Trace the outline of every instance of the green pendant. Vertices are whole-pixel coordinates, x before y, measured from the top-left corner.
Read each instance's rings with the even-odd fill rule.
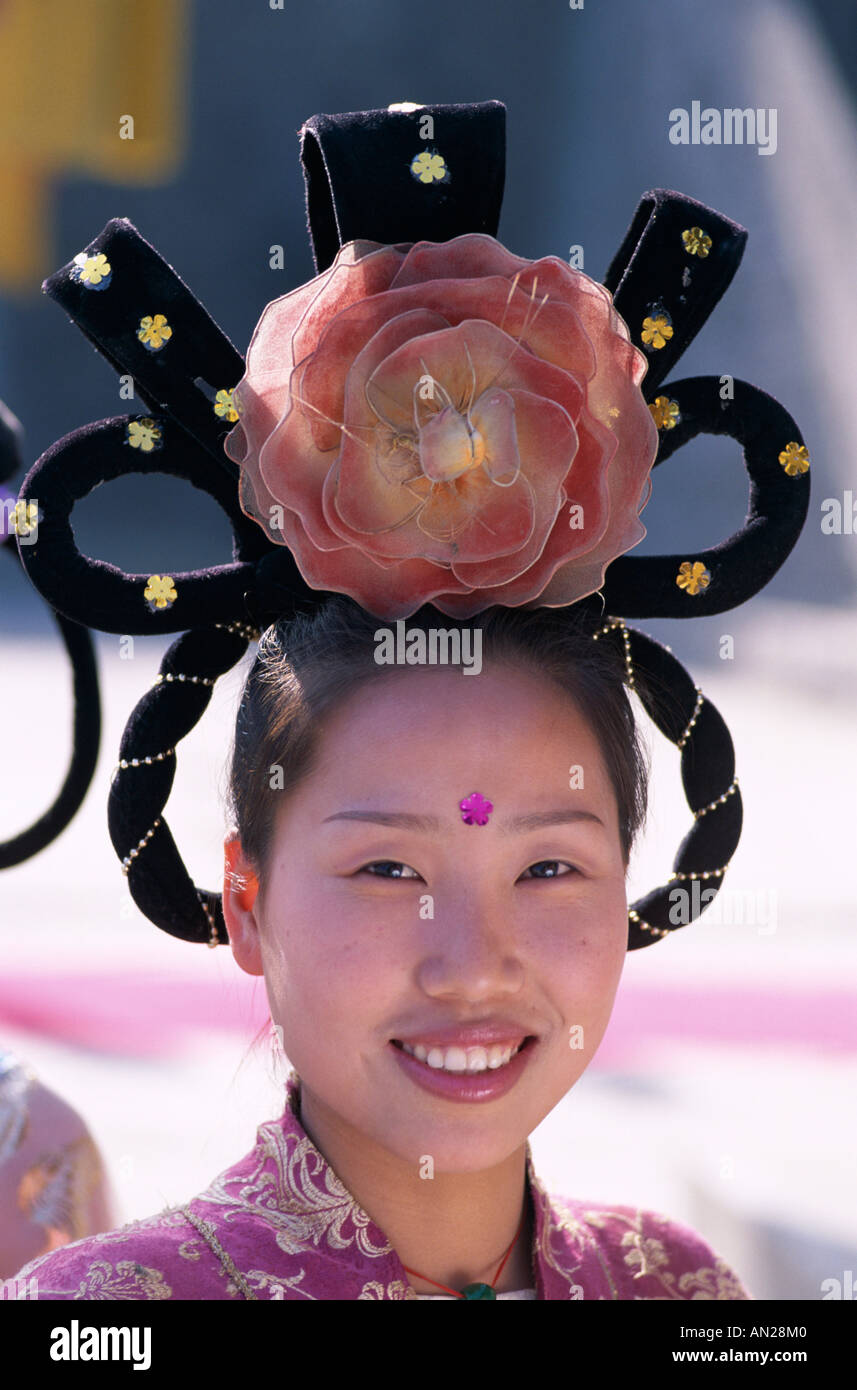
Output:
[[[496,1299],[496,1293],[490,1285],[483,1283],[475,1283],[465,1286],[461,1291],[463,1298],[470,1300]]]

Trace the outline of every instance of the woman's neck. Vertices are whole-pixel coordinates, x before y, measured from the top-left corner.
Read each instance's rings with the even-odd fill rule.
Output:
[[[472,1173],[439,1173],[431,1178],[421,1177],[417,1168],[351,1130],[301,1086],[300,1118],[304,1129],[358,1203],[386,1235],[403,1265],[425,1277],[407,1275],[416,1293],[440,1293],[437,1283],[458,1291],[471,1282],[493,1284],[500,1264],[513,1241],[514,1246],[494,1287],[497,1293],[534,1287],[531,1257],[534,1219],[526,1179],[526,1145],[494,1168]]]

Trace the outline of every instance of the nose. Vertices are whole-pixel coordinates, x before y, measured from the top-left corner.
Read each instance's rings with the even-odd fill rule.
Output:
[[[472,892],[459,895],[435,895],[433,919],[423,923],[422,954],[417,973],[418,983],[425,993],[436,998],[455,998],[480,1001],[516,994],[522,987],[525,977],[525,969],[513,923],[498,903],[489,896]]]

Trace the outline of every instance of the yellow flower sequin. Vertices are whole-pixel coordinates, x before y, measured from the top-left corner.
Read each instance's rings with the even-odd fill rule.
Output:
[[[177,597],[177,593],[172,576],[151,575],[144,591],[144,598],[157,609],[161,610],[172,605]]]
[[[695,226],[682,232],[683,243],[689,254],[703,258],[707,257],[712,246],[712,239],[699,227]]]
[[[30,535],[30,530],[37,529],[39,516],[37,503],[20,499],[16,504],[9,518],[9,531],[22,537]]]
[[[232,390],[227,390],[223,389],[218,391],[215,398],[214,411],[219,417],[227,419],[230,423],[234,423],[239,419],[239,415],[233,401]]]
[[[679,403],[665,396],[659,396],[648,406],[658,430],[674,428],[681,418]]]
[[[90,287],[100,286],[102,281],[111,278],[112,268],[104,253],[97,253],[95,256],[82,252],[74,257],[74,264],[78,267],[77,278],[80,282]]]
[[[155,314],[154,316],[148,315],[141,319],[137,332],[138,339],[149,349],[155,351],[163,347],[168,339],[172,336],[172,330],[163,314]]]
[[[691,595],[694,596],[706,589],[710,582],[710,573],[701,561],[690,562],[686,561],[681,564],[676,580],[677,585]]]
[[[443,157],[436,153],[431,155],[428,151],[422,151],[412,162],[410,168],[414,177],[424,184],[442,180],[446,177],[447,169]]]
[[[799,445],[795,440],[786,445],[785,449],[778,455],[778,460],[788,475],[793,476],[804,473],[809,470],[809,459],[808,452],[805,446]]]
[[[162,440],[162,432],[156,421],[149,417],[144,417],[129,422],[126,431],[126,442],[133,447],[147,453],[153,451]]]
[[[673,335],[673,328],[669,316],[665,313],[661,313],[654,317],[648,315],[643,321],[643,326],[641,336],[643,343],[650,345],[657,349],[662,349]]]

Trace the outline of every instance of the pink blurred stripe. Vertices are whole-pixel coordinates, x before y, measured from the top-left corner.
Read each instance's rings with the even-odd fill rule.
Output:
[[[145,1057],[170,1055],[180,1049],[196,1029],[234,1031],[251,1039],[270,1016],[263,982],[239,975],[227,985],[219,981],[189,981],[156,974],[118,974],[14,975],[0,980],[0,1029],[5,1025],[56,1039],[78,1047],[113,1054]]]
[[[233,981],[185,980],[154,974],[18,974],[0,978],[0,1037],[3,1025],[83,1048],[111,1054],[145,1057],[168,1055],[181,1048],[198,1029],[234,1032],[250,1041],[270,1016],[263,982],[237,975]],[[621,988],[614,1013],[594,1064],[602,1068],[633,1067],[648,1044],[691,1040],[697,1043],[753,1045],[791,1045],[841,1053],[857,1052],[857,997],[853,991],[829,989],[797,990],[719,987],[689,989]]]

